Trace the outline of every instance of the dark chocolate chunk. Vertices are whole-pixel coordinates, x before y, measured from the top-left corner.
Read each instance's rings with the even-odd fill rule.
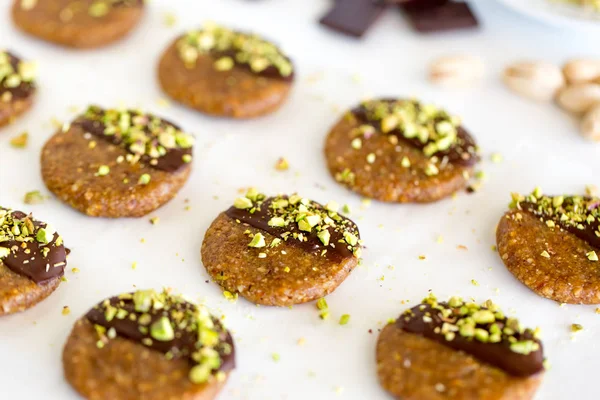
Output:
[[[384,3],[379,1],[369,0],[337,0],[334,6],[325,16],[321,18],[320,23],[334,30],[356,37],[362,37],[370,27],[381,15],[388,6]]]
[[[468,4],[460,2],[434,1],[427,1],[428,5],[417,3],[411,3],[401,6],[408,18],[413,28],[417,31],[423,33],[429,33],[446,31],[476,27],[478,23]]]

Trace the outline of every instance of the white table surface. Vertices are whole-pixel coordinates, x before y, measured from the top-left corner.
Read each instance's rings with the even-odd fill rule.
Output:
[[[489,297],[529,325],[542,327],[546,353],[551,363],[537,399],[597,399],[597,376],[600,363],[600,317],[593,306],[563,305],[540,298],[512,277],[491,247],[495,242],[495,226],[507,206],[511,191],[529,192],[538,184],[549,193],[582,192],[585,184],[600,184],[600,148],[579,138],[576,122],[550,104],[533,104],[506,91],[498,77],[505,64],[525,58],[542,59],[560,63],[573,56],[600,56],[597,36],[557,30],[522,17],[489,0],[479,0],[476,7],[483,29],[439,36],[417,36],[396,12],[390,10],[361,42],[326,31],[315,22],[329,6],[328,0],[176,0],[153,0],[141,25],[128,39],[105,50],[74,52],[28,38],[15,30],[8,19],[9,0],[0,1],[0,45],[40,62],[39,96],[31,113],[0,132],[0,205],[31,211],[57,228],[72,251],[66,276],[70,280],[34,309],[0,319],[0,397],[8,399],[74,399],[78,397],[62,377],[61,349],[75,320],[103,298],[134,288],[170,286],[192,298],[201,300],[224,319],[236,338],[238,366],[220,399],[389,399],[376,380],[374,352],[378,329],[409,306],[400,301],[418,302],[431,289],[441,297],[460,295],[483,301]],[[350,204],[366,245],[363,262],[328,300],[333,318],[321,321],[313,304],[280,309],[255,306],[242,299],[233,304],[225,300],[216,284],[209,282],[199,256],[204,233],[216,215],[231,204],[240,188],[255,185],[268,193],[297,191],[322,203],[331,200]],[[50,119],[69,120],[75,115],[68,108],[90,104],[139,106],[172,119],[198,136],[192,177],[176,199],[151,215],[161,217],[158,226],[149,225],[148,218],[124,220],[91,219],[52,199],[34,207],[23,204],[23,194],[36,189],[48,194],[40,177],[39,156],[42,145],[53,132]],[[328,174],[322,154],[324,137],[341,112],[366,96],[417,96],[461,115],[483,149],[484,159],[480,167],[490,176],[482,191],[429,205],[388,205],[375,202],[361,209],[361,198],[338,186]],[[158,55],[175,36],[209,19],[274,37],[294,57],[299,75],[292,96],[280,111],[262,119],[240,122],[208,118],[178,106],[162,107],[155,72]],[[430,85],[423,76],[429,60],[454,51],[481,55],[487,63],[487,77],[478,87],[462,91],[445,91]],[[11,148],[8,140],[26,129],[31,136],[27,150]],[[274,162],[283,155],[290,160],[291,171],[275,172]],[[163,23],[165,12],[177,14],[177,26],[169,28]],[[495,165],[488,160],[492,152],[502,153],[505,162]],[[341,327],[337,322],[342,313],[352,314],[349,324]],[[574,335],[569,331],[572,323],[583,324],[584,330]],[[60,314],[65,304],[73,310],[67,317]],[[279,363],[272,360],[272,353],[281,355]],[[72,266],[82,271],[73,275]],[[191,210],[184,210],[188,198]]]

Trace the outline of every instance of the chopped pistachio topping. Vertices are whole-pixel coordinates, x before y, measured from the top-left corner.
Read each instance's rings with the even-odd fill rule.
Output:
[[[523,196],[519,194],[513,193],[510,208],[518,210],[527,210],[539,218],[551,229],[558,228],[565,229],[583,239],[593,246],[600,247],[600,198],[589,196],[569,196],[565,195],[555,196],[546,196],[538,186],[529,196]],[[585,255],[592,261],[597,261],[596,252],[592,251]]]
[[[6,90],[14,89],[18,87],[23,83],[27,84],[31,84],[35,78],[37,71],[36,64],[31,62],[19,61],[16,69],[11,62],[11,56],[5,51],[0,51],[0,94]]]
[[[52,227],[44,224],[36,226],[35,221],[31,215],[26,216],[22,218],[14,218],[12,210],[0,208],[0,243],[10,241],[15,241],[23,243],[36,241],[41,244],[45,245],[51,242],[55,233]]]
[[[306,242],[310,238],[314,238],[316,242],[324,247],[322,254],[335,249],[345,248],[356,257],[360,257],[360,253],[362,242],[359,238],[357,227],[349,220],[339,215],[339,204],[330,201],[325,207],[295,194],[290,196],[278,196],[267,199],[265,195],[251,187],[244,197],[237,198],[234,202],[234,208],[247,211],[251,215],[258,213],[266,214],[265,221],[269,227],[278,228],[277,233],[279,238],[287,242],[293,241]],[[260,233],[253,235],[248,247],[266,247],[265,237]]]
[[[185,36],[177,42],[177,46],[180,57],[188,67],[193,67],[201,55],[211,54],[218,57],[214,64],[214,68],[219,71],[228,71],[236,64],[247,66],[254,73],[261,73],[268,69],[274,69],[283,77],[290,77],[293,72],[293,66],[291,62],[281,51],[278,47],[256,35],[236,32],[219,25],[207,22],[202,30],[194,30],[187,32]]]
[[[88,318],[93,323],[98,337],[97,346],[101,348],[124,332],[130,331],[135,325],[143,336],[139,341],[144,345],[165,353],[168,360],[177,357],[188,357],[193,363],[189,376],[190,381],[197,384],[205,383],[211,379],[216,379],[223,361],[222,356],[231,353],[231,346],[224,341],[226,333],[225,329],[212,317],[205,308],[189,303],[180,297],[171,294],[167,291],[157,292],[153,290],[141,290],[134,293],[127,293],[104,301],[88,313]]]
[[[422,318],[426,324],[435,324],[434,333],[443,337],[444,341],[452,341],[459,337],[484,343],[506,343],[513,352],[526,355],[541,349],[537,338],[539,330],[524,329],[516,318],[507,318],[497,305],[496,306],[490,299],[481,304],[466,302],[461,297],[452,297],[446,302],[438,302],[435,296],[431,295],[422,300],[422,305],[417,306],[419,314],[415,313],[414,309],[407,309],[401,317],[407,323],[415,318]]]
[[[82,117],[94,123],[100,122],[103,126],[102,135],[108,139],[121,145],[132,154],[125,159],[133,164],[143,157],[150,158],[150,165],[156,165],[159,158],[163,157],[171,150],[177,149],[181,150],[190,149],[194,143],[194,137],[190,134],[183,132],[171,124],[157,117],[138,111],[132,111],[121,109],[108,109],[104,110],[96,106],[90,106]],[[190,157],[181,158],[183,162],[188,163],[192,161],[191,154],[185,154]]]
[[[476,149],[470,145],[465,149],[460,148],[465,144],[459,133],[460,119],[432,105],[421,103],[415,100],[370,100],[362,103],[359,113],[366,119],[367,123],[359,126],[353,133],[356,137],[352,142],[352,147],[356,149],[362,145],[361,138],[367,139],[377,132],[370,124],[373,124],[382,134],[391,134],[399,136],[407,140],[421,148],[423,154],[439,165],[430,164],[428,175],[437,175],[434,169],[444,164],[441,156],[453,149],[459,152],[462,159],[467,160],[476,156]],[[406,168],[410,167],[409,161],[402,160],[402,166]],[[375,158],[366,159],[370,163],[374,162]]]
[[[345,325],[349,322],[350,318],[350,315],[348,314],[343,314],[340,318],[339,324],[341,325]]]

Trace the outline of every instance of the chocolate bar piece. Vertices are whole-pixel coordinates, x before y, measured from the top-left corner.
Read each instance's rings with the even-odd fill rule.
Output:
[[[413,28],[417,31],[423,33],[430,33],[475,27],[478,26],[477,20],[467,3],[450,1],[439,1],[435,5],[436,0],[423,0],[422,5],[417,2],[411,3],[401,6],[408,18]],[[425,7],[426,2],[431,4]]]
[[[362,37],[369,28],[381,15],[388,6],[384,2],[375,0],[336,0],[334,6],[320,21],[321,24],[334,30],[356,37]]]

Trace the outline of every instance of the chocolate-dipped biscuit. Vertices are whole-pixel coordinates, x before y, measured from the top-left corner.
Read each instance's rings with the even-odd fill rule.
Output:
[[[30,108],[33,103],[36,91],[36,86],[34,81],[36,69],[34,63],[24,61],[12,53],[7,51],[0,50],[0,127],[8,124]]]
[[[22,212],[0,207],[0,315],[12,314],[32,307],[47,297],[59,286],[66,264],[66,253],[62,237],[49,225],[34,218]]]
[[[399,100],[383,99],[367,101],[345,114],[330,131],[325,144],[325,155],[330,173],[339,183],[364,196],[387,202],[433,202],[450,195],[466,186],[474,166],[479,159],[474,140],[462,126],[459,119],[431,105],[423,104],[415,100]]]
[[[291,88],[294,75],[294,68],[290,59],[274,44],[256,35],[237,32],[215,24],[206,24],[202,29],[189,31],[174,41],[166,50],[162,56],[158,68],[158,78],[161,86],[166,93],[175,100],[201,112],[217,116],[237,118],[248,118],[260,116],[273,112],[285,101]]]
[[[509,210],[501,219],[497,228],[497,250],[507,268],[513,275],[537,294],[562,303],[587,304],[600,304],[600,209],[600,197],[567,195],[553,196],[544,195],[538,187],[532,194],[525,196],[514,194]]]
[[[102,301],[76,322],[63,350],[63,365],[65,378],[85,399],[146,400],[182,399],[199,400],[210,400],[215,398],[235,366],[235,350],[232,337],[219,320],[209,314],[207,310],[167,291],[139,290],[133,293],[126,293]]]
[[[193,137],[169,121],[135,110],[102,109],[92,105],[86,112],[71,123],[66,125],[47,141],[43,149],[41,158],[42,176],[46,185],[59,199],[87,215],[98,217],[141,217],[161,206],[174,197],[188,179],[191,169]]]
[[[64,46],[76,48],[94,48],[107,45],[123,38],[137,25],[144,12],[144,0],[14,0],[12,11],[13,21],[18,28],[27,33],[40,39]]]
[[[498,307],[488,300],[482,305],[465,301],[455,296],[447,302],[439,302],[431,295],[419,305],[407,310],[395,321],[389,323],[382,331],[378,339],[376,353],[378,374],[381,385],[396,398],[406,400],[469,399],[486,400],[523,400],[532,399],[543,377],[544,365],[543,349],[536,330],[524,329],[516,318],[507,318]]]
[[[334,291],[358,263],[361,251],[360,235],[355,224],[338,213],[338,205],[332,202],[324,206],[297,195],[268,197],[251,188],[245,196],[235,200],[234,205],[217,217],[206,232],[201,251],[203,264],[211,277],[230,294],[238,293],[253,303],[264,305],[287,306],[316,300]]]

